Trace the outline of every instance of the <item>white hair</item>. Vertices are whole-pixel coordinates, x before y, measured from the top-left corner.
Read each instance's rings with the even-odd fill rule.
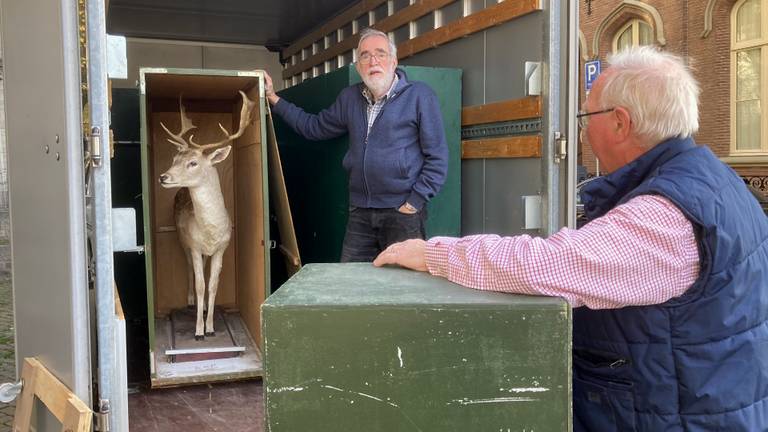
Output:
[[[635,133],[651,146],[673,137],[685,138],[695,133],[699,126],[698,106],[700,90],[698,83],[680,58],[648,46],[629,48],[609,57],[610,73],[605,75],[599,101],[603,109],[615,107],[623,107],[629,110]]]
[[[389,38],[387,34],[381,31],[368,27],[359,32],[360,36],[358,44],[358,51],[363,41],[368,38],[374,36],[379,36],[385,38],[388,42],[391,56],[397,59],[397,48],[395,43]]]

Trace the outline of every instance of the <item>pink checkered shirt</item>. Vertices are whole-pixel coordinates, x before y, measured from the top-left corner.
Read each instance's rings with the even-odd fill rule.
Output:
[[[661,196],[643,195],[622,204],[577,230],[565,228],[546,239],[527,236],[501,237],[494,235],[475,235],[462,238],[434,237],[427,242],[426,261],[429,272],[474,289],[564,297],[573,307],[586,306],[592,309],[620,308],[625,306],[659,304],[684,293],[696,280],[699,270],[699,256],[692,224],[673,203]]]

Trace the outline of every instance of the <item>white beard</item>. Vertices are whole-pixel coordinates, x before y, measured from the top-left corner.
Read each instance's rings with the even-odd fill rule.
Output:
[[[394,78],[394,70],[390,71],[385,71],[377,77],[366,76],[362,77],[363,81],[367,87],[374,95],[385,94],[389,89],[391,85]]]

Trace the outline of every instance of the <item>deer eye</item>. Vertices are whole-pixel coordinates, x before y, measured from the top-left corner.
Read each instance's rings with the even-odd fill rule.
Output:
[[[193,160],[188,163],[188,166],[192,168],[192,167],[196,167],[198,164],[198,162]]]

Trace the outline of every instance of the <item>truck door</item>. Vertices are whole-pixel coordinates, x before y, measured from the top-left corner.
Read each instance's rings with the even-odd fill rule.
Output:
[[[110,415],[96,418],[97,427],[108,419],[112,430],[127,430],[127,389],[125,383],[125,361],[117,353],[124,352],[124,327],[119,318],[119,303],[114,294],[112,263],[109,139],[100,139],[108,129],[107,84],[104,49],[105,37],[103,0],[79,2],[75,0],[2,0],[1,6],[11,224],[12,268],[15,316],[17,376],[24,357],[35,357],[87,404]],[[56,430],[60,428],[46,410],[38,409],[37,430]]]

